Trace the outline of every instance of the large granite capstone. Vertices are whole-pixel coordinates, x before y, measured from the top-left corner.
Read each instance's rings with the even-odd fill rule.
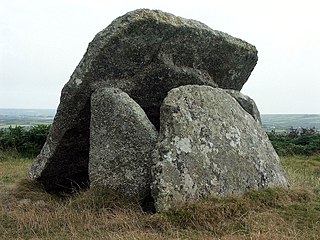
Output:
[[[200,22],[179,17],[164,12],[141,9],[126,14],[116,19],[106,28],[97,34],[90,44],[83,58],[62,90],[60,102],[52,127],[46,142],[41,152],[34,162],[30,170],[31,179],[41,182],[47,190],[71,189],[89,182],[88,171],[90,123],[90,96],[96,90],[103,87],[117,87],[130,95],[143,109],[153,124],[159,128],[159,109],[162,101],[170,89],[183,85],[194,84],[216,86],[222,88],[240,90],[247,80],[257,61],[257,51],[255,47],[241,40],[219,31],[215,31]]]
[[[188,85],[171,90],[161,106],[161,121],[159,138],[154,154],[156,165],[152,167],[153,181],[151,187],[156,209],[160,211],[166,210],[176,203],[196,200],[214,195],[241,194],[249,190],[277,186],[289,186],[279,159],[268,138],[261,126],[254,118],[241,107],[239,103],[224,90],[207,86]]]

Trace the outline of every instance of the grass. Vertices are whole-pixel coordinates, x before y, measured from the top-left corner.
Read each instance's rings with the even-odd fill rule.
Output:
[[[243,196],[223,197],[216,197],[183,205],[178,205],[169,211],[159,214],[150,214],[142,212],[138,204],[127,201],[100,189],[91,189],[73,196],[58,197],[46,193],[41,187],[29,181],[27,174],[31,161],[12,154],[0,153],[0,239],[7,239],[166,239],[320,239],[320,156],[302,157],[284,157],[282,160],[292,185],[290,190],[280,188],[249,192]]]
[[[27,169],[30,167],[31,161],[30,159],[22,159],[19,154],[13,153],[9,153],[1,152],[0,150],[0,191],[4,188],[10,188],[12,187],[23,178],[27,178],[27,173],[28,173]]]
[[[320,189],[320,155],[315,155],[311,156],[298,156],[286,157],[282,157],[282,162],[286,169],[287,174],[291,181],[294,186],[299,186],[303,188],[305,187],[307,188],[312,187]]]

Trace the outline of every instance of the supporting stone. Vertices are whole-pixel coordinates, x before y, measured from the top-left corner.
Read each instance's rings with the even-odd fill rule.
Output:
[[[214,195],[241,194],[249,190],[277,186],[287,186],[288,184],[285,174],[278,157],[262,127],[239,104],[235,99],[222,89],[203,86],[189,85],[170,90],[161,107],[160,132],[159,139],[154,155],[157,163],[152,169],[153,178],[152,189],[152,194],[155,200],[155,206],[158,211],[166,210],[178,202],[192,201]]]
[[[91,113],[90,136],[89,175],[91,186],[99,186],[130,198],[142,200],[150,196],[151,170],[152,161],[151,154],[154,149],[157,139],[158,132],[139,105],[125,93],[119,89],[113,88],[102,88],[95,92],[91,98]]]

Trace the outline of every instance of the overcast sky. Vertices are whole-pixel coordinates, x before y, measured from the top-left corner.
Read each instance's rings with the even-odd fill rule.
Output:
[[[222,31],[251,43],[257,47],[259,60],[249,79],[241,91],[256,100],[261,113],[320,113],[320,3],[316,0],[293,0],[289,1],[273,0],[259,1],[255,0],[223,0],[219,1],[211,0],[178,1],[172,0],[118,0],[114,1],[100,0],[0,0],[0,108],[56,108],[59,103],[59,99],[62,87],[66,83],[85,52],[88,44],[98,32],[110,24],[113,19],[137,8],[159,9],[179,16],[198,20],[206,24],[213,29]]]

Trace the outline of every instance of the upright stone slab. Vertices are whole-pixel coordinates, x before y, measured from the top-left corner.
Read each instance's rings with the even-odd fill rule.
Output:
[[[225,91],[237,100],[237,101],[245,111],[249,113],[259,124],[262,124],[261,119],[260,113],[253,99],[246,95],[245,95],[238,91],[234,90],[227,90]]]
[[[90,139],[89,170],[89,175],[91,186],[101,186],[114,191],[131,198],[135,198],[140,200],[150,195],[151,172],[150,172],[152,161],[151,154],[154,149],[157,139],[158,132],[139,105],[125,93],[119,89],[113,88],[102,88],[94,93],[91,98],[91,116]]]
[[[152,194],[155,200],[155,206],[158,211],[166,210],[176,202],[196,200],[213,195],[241,194],[251,189],[279,186],[287,186],[288,182],[277,155],[261,126],[241,107],[237,101],[222,89],[205,86],[193,86],[189,85],[170,90],[161,107],[161,122],[159,139],[154,155],[157,164],[152,169],[153,178],[152,189]]]
[[[241,40],[219,31],[215,31],[200,22],[179,17],[164,12],[141,9],[126,14],[116,19],[106,28],[97,34],[89,46],[83,58],[62,90],[60,102],[50,133],[43,149],[33,164],[30,171],[31,179],[41,182],[48,190],[69,187],[73,182],[77,185],[88,181],[89,137],[90,113],[90,95],[96,90],[102,87],[114,87],[119,88],[126,92],[142,107],[153,124],[159,128],[159,111],[162,100],[170,89],[187,84],[202,84],[224,88],[240,90],[250,75],[257,61],[257,51],[255,47]]]

